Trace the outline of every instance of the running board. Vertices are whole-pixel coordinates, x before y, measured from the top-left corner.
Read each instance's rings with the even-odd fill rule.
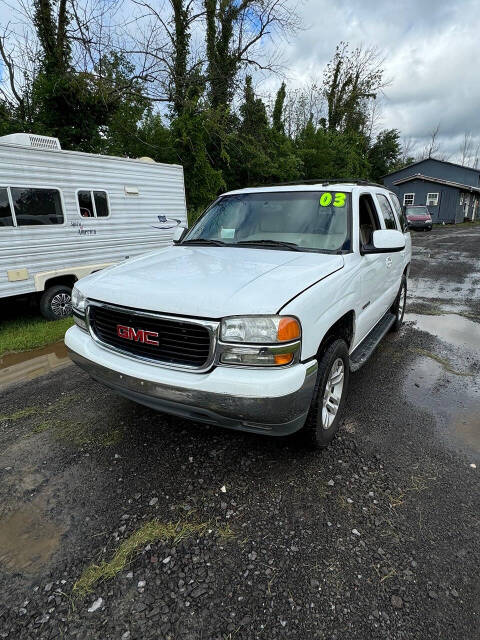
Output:
[[[372,330],[350,355],[350,371],[357,371],[369,358],[387,332],[388,332],[394,323],[396,318],[389,310]]]

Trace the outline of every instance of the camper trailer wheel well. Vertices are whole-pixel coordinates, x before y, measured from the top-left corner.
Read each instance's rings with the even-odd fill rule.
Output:
[[[73,275],[61,275],[63,276],[54,277],[49,279],[45,282],[44,289],[45,291],[53,286],[62,285],[68,286],[68,287],[72,288],[77,280],[77,277]]]

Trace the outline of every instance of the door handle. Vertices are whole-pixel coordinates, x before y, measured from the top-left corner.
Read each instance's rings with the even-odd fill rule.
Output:
[[[389,255],[388,257],[386,257],[385,261],[387,268],[390,268],[392,265],[392,259]]]

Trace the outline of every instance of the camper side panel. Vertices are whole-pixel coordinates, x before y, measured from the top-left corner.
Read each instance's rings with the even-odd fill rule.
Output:
[[[178,222],[186,227],[187,221],[182,167],[65,151],[47,151],[4,144],[0,146],[0,187],[12,187],[11,193],[18,196],[20,187],[58,189],[64,216],[63,224],[46,224],[44,217],[42,223],[14,227],[5,220],[0,225],[0,298],[42,290],[45,279],[78,268],[81,275],[92,265],[99,268],[170,244],[174,225]],[[86,193],[95,191],[107,193],[109,215],[105,217],[83,217],[93,212],[79,206],[79,191]],[[29,222],[26,215],[22,220]]]

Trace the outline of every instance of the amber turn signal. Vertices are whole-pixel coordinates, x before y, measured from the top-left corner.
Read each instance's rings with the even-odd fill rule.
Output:
[[[288,353],[284,354],[274,355],[275,363],[277,365],[285,365],[290,363],[293,359],[293,354],[291,353]]]
[[[301,333],[300,324],[295,318],[291,317],[282,317],[279,323],[277,333],[277,337],[278,341],[283,342],[295,340],[300,338]]]

